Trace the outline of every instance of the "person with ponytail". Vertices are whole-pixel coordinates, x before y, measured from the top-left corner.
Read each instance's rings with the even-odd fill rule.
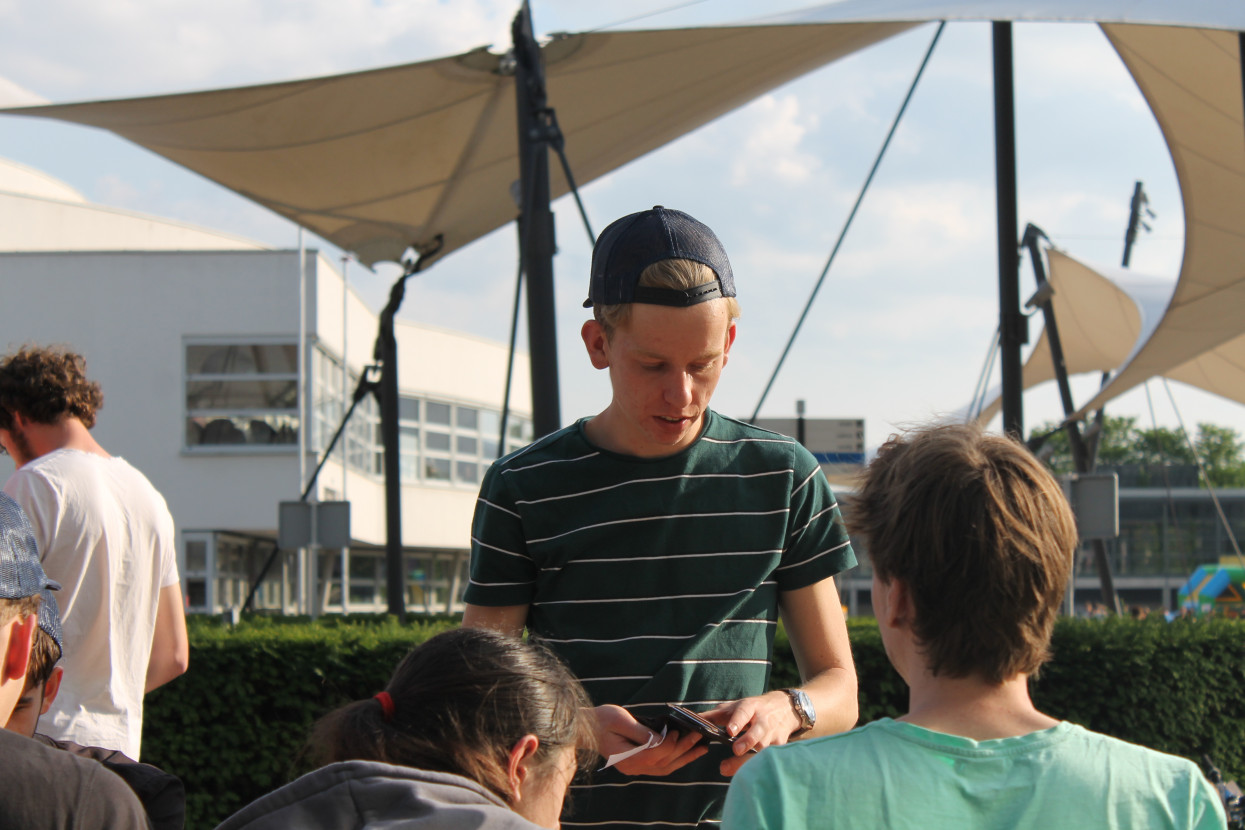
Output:
[[[326,765],[250,804],[221,824],[217,830],[326,830],[383,827],[387,830],[431,830],[470,827],[480,830],[532,830],[537,827],[555,828],[579,757],[595,757],[594,730],[585,692],[558,659],[543,647],[492,631],[459,628],[438,635],[408,652],[381,693],[339,708],[316,722],[308,742],[307,753]]]

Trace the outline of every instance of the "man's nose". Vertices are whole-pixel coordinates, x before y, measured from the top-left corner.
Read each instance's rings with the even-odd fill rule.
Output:
[[[675,372],[671,377],[667,384],[665,395],[667,402],[681,408],[690,403],[692,399],[692,377],[686,372]]]

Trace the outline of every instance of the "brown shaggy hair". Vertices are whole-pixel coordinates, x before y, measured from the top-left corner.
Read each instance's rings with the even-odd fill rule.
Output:
[[[888,439],[864,474],[864,481],[845,513],[849,530],[861,538],[878,577],[885,582],[900,579],[909,591],[914,607],[913,631],[932,674],[954,677],[979,676],[996,684],[1022,673],[1033,675],[1049,657],[1049,640],[1071,570],[1077,537],[1073,515],[1059,485],[1045,468],[1019,441],[987,433],[973,424],[930,427]]]
[[[65,348],[27,345],[0,360],[0,428],[12,429],[14,411],[39,424],[54,424],[66,415],[75,417],[89,429],[94,426],[96,411],[103,406],[103,396],[98,384],[87,380],[85,373],[85,358]]]
[[[684,259],[666,259],[654,263],[643,270],[637,282],[639,286],[684,290],[715,281],[717,277],[713,270],[700,262]],[[611,338],[615,329],[628,323],[630,319],[632,303],[593,306],[594,317],[604,330],[607,338]],[[729,316],[732,321],[740,318],[740,306],[735,297],[726,298]]]
[[[61,656],[61,650],[52,637],[41,627],[37,627],[33,640],[25,687],[28,690],[38,687],[47,682]]]

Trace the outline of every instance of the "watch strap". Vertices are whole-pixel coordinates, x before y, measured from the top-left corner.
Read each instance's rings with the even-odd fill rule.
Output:
[[[782,690],[788,697],[794,713],[800,721],[800,726],[791,735],[792,739],[801,735],[812,729],[816,721],[816,716],[810,698],[803,690],[790,688]]]

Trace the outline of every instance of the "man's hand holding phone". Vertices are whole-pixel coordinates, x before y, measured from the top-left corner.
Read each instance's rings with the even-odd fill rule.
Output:
[[[755,753],[768,746],[785,744],[800,725],[792,710],[790,699],[782,691],[774,691],[763,695],[723,704],[710,711],[702,713],[701,717],[722,727],[727,733],[736,736],[731,744],[733,755],[721,763],[721,773],[726,776],[732,776]]]
[[[665,776],[704,755],[708,750],[701,742],[701,735],[697,732],[676,731],[671,729],[660,744],[629,757],[615,764],[615,768],[627,775]],[[605,757],[623,753],[644,745],[660,731],[651,729],[640,722],[625,709],[615,705],[602,705],[593,709],[597,725],[598,752]]]

